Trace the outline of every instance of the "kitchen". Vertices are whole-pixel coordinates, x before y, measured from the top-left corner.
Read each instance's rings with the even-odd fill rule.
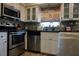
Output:
[[[0,10],[1,8],[0,13],[0,56],[79,56],[79,46],[78,48],[79,36],[78,38],[79,32],[78,34],[79,30],[79,17],[78,19],[79,15],[78,12],[79,7],[79,3],[39,3],[41,4],[33,3],[1,3],[0,6]]]

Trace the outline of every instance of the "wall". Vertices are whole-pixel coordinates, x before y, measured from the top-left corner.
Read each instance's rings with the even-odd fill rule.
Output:
[[[24,6],[22,5],[20,5],[21,17],[22,21],[25,21],[26,17],[26,10]]]
[[[5,3],[12,6],[13,6],[17,9],[20,10],[21,14],[21,19],[23,22],[26,18],[26,16],[25,13],[26,15],[25,7],[19,3]]]

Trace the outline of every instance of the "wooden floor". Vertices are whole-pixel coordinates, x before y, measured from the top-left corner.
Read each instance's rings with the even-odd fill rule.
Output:
[[[28,52],[27,51],[25,52],[20,56],[47,56],[39,53],[29,52]]]

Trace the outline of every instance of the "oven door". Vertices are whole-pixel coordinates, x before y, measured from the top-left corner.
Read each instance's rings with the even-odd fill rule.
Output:
[[[24,44],[24,35],[22,34],[10,34],[9,41],[9,49],[11,49]]]

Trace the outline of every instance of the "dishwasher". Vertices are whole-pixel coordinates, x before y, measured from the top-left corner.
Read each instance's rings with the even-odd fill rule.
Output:
[[[27,34],[27,50],[30,51],[40,52],[40,32],[38,31],[28,31]]]

